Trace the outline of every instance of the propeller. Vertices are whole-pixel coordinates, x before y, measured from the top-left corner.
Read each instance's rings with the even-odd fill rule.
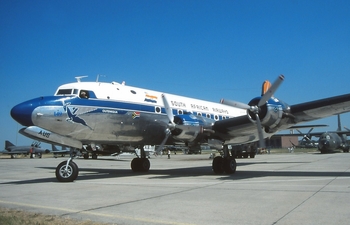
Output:
[[[223,104],[239,108],[248,110],[254,114],[255,114],[256,119],[256,123],[259,137],[259,144],[260,148],[266,148],[263,133],[261,122],[259,116],[260,107],[264,105],[271,98],[278,88],[283,81],[284,79],[284,75],[280,75],[275,81],[272,85],[262,96],[257,105],[250,106],[250,105],[243,103],[235,101],[221,99],[223,100],[219,101]]]
[[[305,140],[311,141],[311,134],[310,136],[311,131],[315,128],[311,128],[307,134],[302,133],[299,129],[295,129],[302,135],[303,135],[303,136],[302,140],[307,139]]]
[[[174,122],[174,116],[172,112],[172,110],[167,99],[166,95],[164,94],[162,94],[162,97],[166,113],[169,120],[168,128],[166,128],[165,133],[165,137],[161,143],[160,146],[159,145],[156,151],[158,155],[162,150],[167,140],[171,134],[171,130],[169,129],[174,129],[176,124]]]
[[[164,132],[166,133],[165,137],[156,151],[157,151],[158,154],[163,148],[168,138],[172,135],[171,131],[176,129],[177,128],[183,131],[194,132],[198,132],[199,130],[197,126],[191,126],[180,124],[176,124],[174,121],[174,116],[168,100],[166,95],[164,93],[160,96],[162,96],[163,103],[165,108],[166,114],[169,120],[167,127]],[[202,127],[200,127],[200,131],[201,133],[204,132],[205,129]],[[208,132],[212,132],[212,131],[207,129],[206,131]]]
[[[167,98],[165,94],[162,94],[162,97],[166,113],[169,120],[172,125],[175,126],[174,120],[174,116],[172,112],[172,110],[168,102]]]
[[[171,132],[169,128],[168,127],[165,131],[166,136],[165,137],[161,143],[156,150],[157,155],[158,154],[162,151],[165,144],[167,140],[171,134]]]

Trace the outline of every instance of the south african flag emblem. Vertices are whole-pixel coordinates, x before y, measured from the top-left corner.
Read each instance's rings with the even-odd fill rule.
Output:
[[[132,117],[134,119],[141,117],[140,116],[140,112],[133,112]]]

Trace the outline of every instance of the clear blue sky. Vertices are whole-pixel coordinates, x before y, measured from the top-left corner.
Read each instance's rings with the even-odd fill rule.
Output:
[[[126,81],[127,85],[138,86],[218,102],[222,97],[248,103],[250,99],[259,95],[262,82],[267,79],[274,81],[279,74],[285,74],[285,81],[275,95],[290,104],[294,104],[342,94],[350,93],[350,1],[296,0],[246,0],[212,0],[187,0],[183,1],[151,0],[134,1],[130,0],[79,1],[25,0],[1,0],[0,5],[0,63],[1,83],[0,140],[3,144],[6,139],[18,144],[31,144],[30,140],[18,134],[17,130],[21,128],[10,116],[10,111],[13,106],[28,99],[53,94],[59,85],[74,81],[74,77],[80,75],[89,75],[88,80],[96,80],[97,74],[102,74],[101,81]],[[336,130],[336,117],[314,121],[314,124],[330,124],[328,130]],[[350,127],[350,114],[343,114],[342,119],[343,125]]]

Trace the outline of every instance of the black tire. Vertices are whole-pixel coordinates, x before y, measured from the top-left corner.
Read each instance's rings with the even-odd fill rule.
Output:
[[[148,172],[150,168],[150,161],[146,158],[141,158],[139,168],[140,166],[140,171],[144,172]]]
[[[139,172],[140,170],[140,158],[134,158],[131,162],[131,168],[133,172]]]
[[[77,178],[79,171],[78,166],[72,161],[69,162],[68,167],[66,172],[65,168],[67,163],[67,161],[63,161],[65,162],[61,162],[56,168],[56,177],[58,181],[63,182],[72,182]]]
[[[234,157],[227,157],[229,158],[224,158],[223,160],[223,164],[224,170],[226,174],[232,174],[236,172],[236,161]]]
[[[223,158],[220,156],[218,156],[214,158],[212,164],[212,169],[215,174],[222,174],[224,172],[223,163]]]
[[[150,167],[150,161],[146,158],[134,158],[131,163],[131,168],[133,172],[148,172]]]

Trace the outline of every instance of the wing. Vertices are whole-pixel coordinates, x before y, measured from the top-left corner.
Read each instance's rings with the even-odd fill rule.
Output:
[[[344,113],[350,111],[350,94],[343,95],[334,97],[332,97],[318,100],[299,104],[293,105],[291,107],[291,113],[295,118],[295,123],[307,122],[310,121],[327,117],[338,114]]]
[[[289,128],[299,123],[306,122],[323,118],[338,114],[345,113],[350,111],[350,94],[337,96],[289,106],[275,99],[268,101],[265,106],[262,106],[259,115],[265,138],[271,136],[275,133]],[[226,141],[226,143],[236,144],[255,141],[259,139],[258,133],[254,119],[254,115],[249,114],[249,109],[247,115],[237,117],[215,122],[212,128],[215,131],[212,137]],[[254,105],[254,98],[252,101]]]

